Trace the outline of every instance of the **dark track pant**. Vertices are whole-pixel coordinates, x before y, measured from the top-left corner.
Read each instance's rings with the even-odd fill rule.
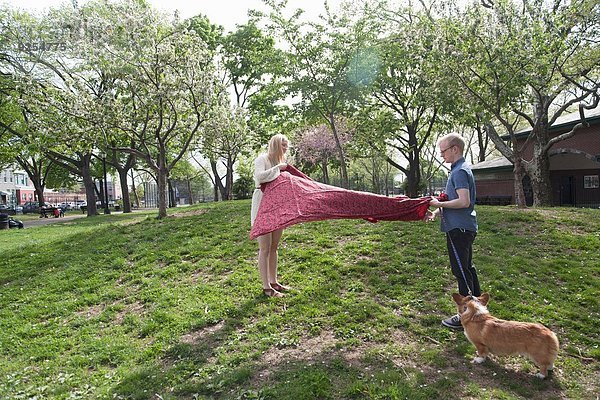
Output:
[[[472,245],[476,236],[476,232],[460,229],[453,229],[446,233],[447,245],[451,267],[453,275],[457,278],[459,291],[461,295],[465,296],[469,295],[467,285],[471,288],[472,295],[476,296],[480,296],[481,292],[476,270],[472,263]],[[464,272],[464,277],[456,257],[457,253]],[[456,254],[453,248],[452,243],[456,250]]]

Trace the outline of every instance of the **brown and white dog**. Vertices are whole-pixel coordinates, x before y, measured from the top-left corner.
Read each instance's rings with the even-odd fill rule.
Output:
[[[473,363],[483,363],[489,353],[500,355],[518,354],[528,356],[541,370],[536,376],[543,379],[548,375],[548,370],[553,370],[553,364],[558,354],[559,344],[557,337],[551,330],[541,324],[501,320],[492,316],[486,307],[490,297],[488,293],[483,293],[480,297],[468,296],[462,296],[456,293],[452,296],[457,305],[458,312],[466,337],[477,348],[477,357],[474,358]]]

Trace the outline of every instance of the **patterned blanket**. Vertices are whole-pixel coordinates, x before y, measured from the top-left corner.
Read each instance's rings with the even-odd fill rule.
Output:
[[[256,219],[250,233],[250,239],[296,224],[304,222],[332,219],[364,219],[370,222],[376,222],[380,220],[391,221],[404,221],[421,220],[425,215],[432,197],[428,196],[413,199],[405,196],[390,197],[364,192],[349,190],[321,183],[314,181],[292,166],[288,166],[274,181],[262,185],[263,195]]]

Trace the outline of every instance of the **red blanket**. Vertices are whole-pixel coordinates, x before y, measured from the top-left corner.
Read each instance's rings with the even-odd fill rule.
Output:
[[[371,222],[375,222],[379,220],[400,221],[421,220],[425,215],[432,197],[428,196],[414,199],[405,196],[391,197],[364,192],[354,191],[328,185],[314,181],[295,168],[288,165],[287,169],[281,173],[278,178],[262,186],[263,196],[256,219],[249,234],[251,239],[298,223],[331,219],[365,219]]]

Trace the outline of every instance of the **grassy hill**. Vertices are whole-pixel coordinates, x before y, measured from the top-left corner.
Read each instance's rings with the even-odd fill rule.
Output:
[[[599,307],[600,281],[600,210],[576,209],[519,210],[511,207],[478,207],[480,230],[473,250],[483,289],[491,293],[490,312],[500,318],[540,322],[556,331],[562,346],[552,379],[541,381],[534,377],[535,365],[521,357],[493,357],[480,366],[469,363],[476,351],[461,333],[442,328],[439,320],[455,311],[450,295],[457,290],[448,265],[444,238],[437,223],[405,222],[372,224],[359,220],[341,220],[297,225],[285,231],[280,252],[280,279],[297,289],[282,300],[263,297],[256,267],[257,243],[248,239],[250,202],[240,201],[174,209],[169,217],[158,222],[153,214],[105,215],[21,230],[0,231],[0,399],[507,399],[595,399],[600,392]]]

